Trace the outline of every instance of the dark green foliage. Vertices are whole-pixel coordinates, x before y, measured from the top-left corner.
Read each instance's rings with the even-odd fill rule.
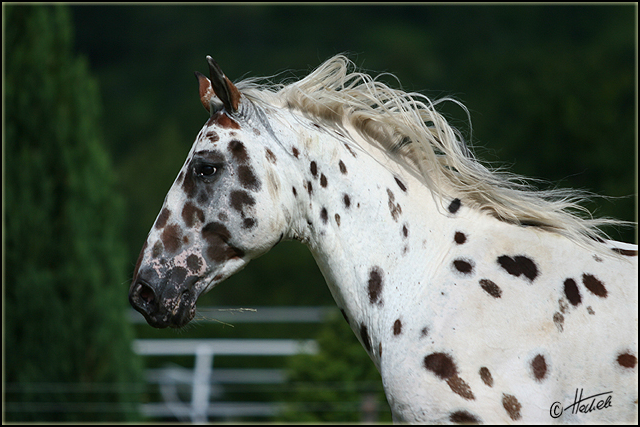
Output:
[[[4,343],[6,399],[6,421],[115,421],[136,418],[134,401],[139,391],[139,362],[130,349],[132,332],[125,319],[128,256],[121,239],[123,201],[114,191],[114,179],[108,155],[102,145],[98,84],[89,74],[87,61],[72,54],[72,33],[68,11],[61,7],[25,6],[3,6],[5,29],[5,147],[4,156],[5,212]]]
[[[637,159],[634,149],[636,111],[634,107],[635,79],[634,63],[636,38],[632,35],[634,11],[629,7],[600,7],[548,6],[527,8],[499,7],[480,7],[476,16],[460,15],[462,27],[473,28],[477,38],[450,63],[456,70],[457,87],[464,92],[463,98],[471,109],[476,143],[496,152],[490,156],[485,150],[482,157],[506,165],[515,172],[529,177],[542,178],[552,185],[585,189],[604,196],[620,197],[612,200],[597,198],[586,206],[597,216],[607,216],[627,220],[635,220],[636,212],[634,196],[637,191],[634,173]],[[634,242],[634,227],[620,229],[606,229],[613,239]],[[490,50],[472,48],[478,46],[491,46]]]
[[[362,408],[368,406],[365,402],[374,400],[376,409],[375,421],[391,421],[391,413],[382,388],[381,377],[375,366],[343,318],[338,314],[329,318],[316,337],[320,352],[315,355],[296,355],[289,359],[287,390],[278,397],[284,402],[288,402],[286,411],[280,416],[280,421],[302,422],[352,422],[365,421]]]

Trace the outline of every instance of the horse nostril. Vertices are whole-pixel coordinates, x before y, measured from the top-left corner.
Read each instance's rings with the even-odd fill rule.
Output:
[[[147,285],[139,281],[138,286],[138,295],[144,302],[148,304],[154,301],[155,295],[152,289]]]
[[[131,305],[139,311],[144,311],[146,312],[150,310],[156,298],[155,293],[152,287],[147,284],[142,280],[136,281],[136,285],[130,295],[130,301]]]

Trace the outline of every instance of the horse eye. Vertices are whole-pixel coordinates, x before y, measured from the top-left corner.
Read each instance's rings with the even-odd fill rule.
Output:
[[[215,174],[217,170],[214,166],[207,164],[199,164],[195,166],[195,172],[197,176],[204,177],[210,177]]]

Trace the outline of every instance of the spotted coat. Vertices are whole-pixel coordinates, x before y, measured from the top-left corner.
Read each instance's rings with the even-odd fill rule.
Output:
[[[381,374],[385,391],[395,420],[414,423],[466,423],[637,422],[637,246],[605,241],[613,256],[603,256],[548,231],[506,223],[468,206],[463,198],[437,199],[413,173],[385,152],[363,141],[347,126],[341,132],[283,107],[266,109],[243,97],[213,65],[211,80],[199,74],[201,99],[211,116],[198,135],[186,161],[171,189],[141,252],[130,291],[130,301],[154,327],[182,327],[194,317],[196,299],[285,238],[304,242],[313,254],[342,313]],[[587,396],[608,392],[592,400],[611,406],[584,413],[571,406],[579,389]]]

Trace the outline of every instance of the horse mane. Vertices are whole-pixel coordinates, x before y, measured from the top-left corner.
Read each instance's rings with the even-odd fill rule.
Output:
[[[460,132],[453,128],[435,107],[445,101],[453,102],[462,108],[469,118],[469,113],[462,103],[451,98],[444,98],[434,101],[422,94],[394,89],[367,74],[356,71],[353,62],[343,55],[335,55],[304,78],[288,84],[257,84],[258,79],[247,79],[237,84],[238,89],[252,101],[295,110],[341,129],[347,123],[369,143],[380,146],[390,155],[405,162],[417,170],[427,187],[443,201],[457,197],[473,208],[486,212],[500,220],[519,225],[536,226],[565,236],[582,246],[602,251],[604,246],[599,244],[606,235],[599,227],[606,225],[621,225],[630,223],[609,218],[594,218],[585,207],[579,205],[595,195],[582,190],[564,189],[537,190],[529,182],[533,180],[498,169],[491,170],[480,163],[465,142]]]

